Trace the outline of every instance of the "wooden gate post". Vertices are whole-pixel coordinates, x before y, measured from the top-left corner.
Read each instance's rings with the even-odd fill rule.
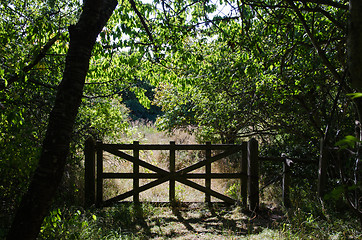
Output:
[[[253,137],[248,143],[248,190],[249,206],[249,210],[252,211],[258,211],[259,209],[259,166],[258,147],[258,143]]]
[[[84,150],[85,158],[85,193],[84,198],[85,196],[84,203],[85,207],[87,208],[94,204],[95,204],[95,185],[96,187],[95,180],[95,153],[96,145],[95,141],[93,137],[89,137],[86,141]]]
[[[207,162],[205,166],[205,171],[206,175],[205,180],[205,186],[209,191],[211,188],[211,176],[210,178],[211,170],[211,164],[210,160],[211,156],[211,142],[206,142],[207,149],[206,150],[206,160]],[[211,202],[211,198],[210,194],[206,192],[205,195],[205,202],[209,203]]]
[[[175,204],[175,199],[176,201],[175,194],[175,177],[174,179],[175,171],[175,141],[170,141],[170,154],[169,158],[170,161],[169,170],[171,174],[171,177],[169,181],[169,200],[172,205]]]
[[[138,141],[134,141],[133,144],[133,155],[134,159],[133,164],[133,171],[134,175],[133,180],[133,188],[134,192],[133,197],[133,202],[136,204],[140,203],[139,202],[139,143]]]
[[[285,158],[283,162],[283,169],[282,188],[282,197],[283,203],[286,208],[289,208],[290,206],[290,188],[291,176],[290,167],[291,161],[286,158]]]
[[[246,208],[247,206],[247,184],[248,176],[247,178],[248,169],[247,171],[248,165],[248,146],[247,142],[243,142],[242,145],[242,156],[240,160],[240,165],[241,170],[240,172],[241,174],[240,178],[241,202],[243,208]]]
[[[321,138],[320,145],[320,155],[318,171],[318,182],[317,189],[318,197],[321,199],[323,199],[325,193],[327,178],[327,170],[328,162],[326,150],[325,145],[323,138]]]
[[[97,175],[96,180],[97,178],[96,191],[96,207],[100,207],[103,201],[103,148],[102,144],[103,145],[102,141],[97,141],[96,145],[97,157]]]

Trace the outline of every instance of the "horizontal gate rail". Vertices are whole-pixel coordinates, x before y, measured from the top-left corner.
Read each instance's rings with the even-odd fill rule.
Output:
[[[133,196],[133,202],[139,203],[139,193],[145,191],[163,183],[169,182],[169,199],[172,204],[175,200],[175,181],[205,193],[205,202],[211,202],[211,196],[230,204],[234,204],[238,201],[211,189],[211,179],[239,179],[241,182],[241,203],[245,208],[247,201],[247,187],[250,191],[254,191],[247,180],[250,179],[257,180],[253,174],[253,170],[247,169],[251,164],[247,161],[258,159],[257,147],[251,148],[248,146],[256,142],[244,142],[240,145],[222,144],[212,144],[209,142],[203,144],[176,145],[174,141],[169,144],[139,144],[137,141],[132,144],[105,144],[98,142],[87,140],[85,149],[86,179],[86,197],[88,206],[95,203],[98,206],[107,206]],[[107,200],[103,200],[103,179],[133,179],[133,189],[129,191]],[[107,152],[133,163],[133,173],[103,172],[103,152]],[[175,151],[181,150],[195,150],[206,151],[205,159],[189,166],[179,170],[175,170]],[[225,158],[241,151],[240,164],[241,168],[240,172],[234,173],[211,173],[211,164],[221,159]],[[138,151],[159,150],[169,151],[170,165],[168,171],[140,159]],[[254,195],[251,199],[249,195],[249,205],[255,210],[259,200]],[[139,179],[155,179],[143,186],[139,186]],[[188,179],[205,179],[205,186],[198,184]],[[140,166],[148,170],[153,171],[153,173],[144,173],[138,171]],[[205,167],[205,173],[190,173],[193,171]],[[211,157],[211,153],[216,150],[221,152]],[[134,153],[128,154],[123,151],[131,151]],[[253,149],[251,153],[249,149]],[[89,195],[91,199],[88,199]]]
[[[190,179],[204,179],[208,176],[209,176],[214,179],[236,179],[240,178],[240,174],[245,174],[243,173],[208,173],[210,174],[202,173],[188,173],[186,174],[181,174],[177,176],[179,176]],[[134,173],[103,173],[103,179],[133,179],[135,175]],[[138,177],[141,179],[154,179],[161,178],[165,176],[165,174],[153,173],[138,173]]]
[[[210,146],[206,144],[189,144],[177,145],[175,144],[174,146],[170,145],[160,144],[143,144],[138,146],[139,151],[140,150],[172,150],[170,149],[177,150],[205,150],[210,149]],[[103,144],[103,148],[104,147],[108,149],[119,150],[133,150],[134,148],[134,144]],[[242,145],[228,144],[211,144],[212,150],[225,150],[231,147],[240,146]]]

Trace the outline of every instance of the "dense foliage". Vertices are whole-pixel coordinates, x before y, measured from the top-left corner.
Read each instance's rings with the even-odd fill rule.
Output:
[[[215,11],[220,5],[210,2],[196,2],[181,14],[178,2],[167,2],[166,7],[169,13],[160,16],[167,24],[177,20],[189,32],[179,31],[170,53],[165,55],[154,68],[158,73],[153,81],[159,82],[155,103],[162,107],[165,114],[156,121],[162,130],[171,130],[180,128],[196,132],[201,139],[231,143],[241,141],[253,136],[261,140],[263,153],[267,155],[278,155],[282,153],[299,158],[317,160],[321,154],[329,161],[329,187],[326,191],[332,191],[334,198],[340,198],[342,192],[346,192],[346,198],[358,198],[352,191],[343,189],[354,189],[359,186],[357,177],[360,168],[357,154],[359,145],[359,133],[354,139],[355,129],[354,121],[359,118],[358,114],[359,109],[348,95],[354,91],[349,78],[347,56],[347,6],[343,2],[295,1],[237,1],[224,3],[229,10]],[[296,175],[315,178],[316,168],[301,167],[294,170]],[[357,199],[351,206],[355,209],[359,208]],[[350,154],[341,150],[348,146]],[[320,151],[320,139],[324,140]]]
[[[180,31],[176,46],[155,67],[159,73],[154,81],[160,78],[155,103],[162,107],[165,113],[158,121],[158,127],[170,130],[181,128],[197,132],[201,138],[226,143],[234,143],[255,135],[261,141],[265,154],[275,154],[274,147],[287,155],[306,159],[318,160],[319,154],[328,159],[330,179],[328,191],[332,191],[335,186],[340,194],[344,189],[354,189],[360,185],[357,176],[360,168],[357,154],[359,145],[359,133],[356,138],[347,137],[355,134],[354,120],[359,119],[358,113],[359,109],[347,95],[354,91],[349,78],[347,59],[347,6],[343,2],[295,1],[238,1],[226,3],[229,11],[214,12],[218,5],[210,2],[198,2],[189,7],[185,17],[176,10],[179,6],[174,2],[166,2],[171,14],[162,18],[166,23],[182,19],[182,25],[189,28],[189,32]],[[345,152],[339,154],[341,144],[349,146],[351,155]],[[357,199],[351,206],[355,209],[359,208]],[[346,199],[355,194],[346,190]],[[307,169],[303,168],[296,172],[298,176]],[[319,150],[321,138],[323,142],[321,153]],[[200,24],[200,19],[205,25]]]
[[[211,132],[218,134],[223,142],[232,141],[241,136],[289,133],[301,136],[301,141],[315,140],[315,145],[328,129],[334,137],[340,131],[351,134],[352,127],[345,126],[346,121],[352,121],[354,112],[351,107],[351,101],[344,96],[351,88],[344,88],[345,78],[336,79],[334,73],[345,77],[346,65],[345,47],[346,41],[346,9],[329,8],[328,17],[338,19],[338,25],[319,11],[319,4],[307,4],[300,7],[307,10],[301,23],[294,10],[288,3],[272,7],[272,3],[254,4],[246,2],[241,6],[236,3],[230,6],[232,15],[223,17],[215,16],[210,21],[205,14],[205,21],[209,20],[211,26],[202,30],[197,36],[190,35],[182,41],[182,47],[177,53],[169,55],[163,62],[169,70],[164,74],[173,81],[168,84],[162,83],[159,89],[157,103],[165,109],[166,115],[160,125],[164,128],[184,127],[191,124],[205,128],[212,128]],[[305,33],[303,21],[307,21],[308,25],[318,35],[313,37],[323,49],[323,54],[329,54],[327,60],[332,63],[333,69],[328,68]],[[191,112],[192,119],[185,117],[185,119],[176,117],[183,112],[187,117],[187,112]]]

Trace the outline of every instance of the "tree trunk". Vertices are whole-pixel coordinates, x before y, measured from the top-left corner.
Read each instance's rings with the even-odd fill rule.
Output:
[[[348,47],[347,45],[348,53],[348,63],[349,69],[352,85],[352,87],[358,91],[362,91],[362,70],[361,66],[362,62],[362,0],[349,0],[349,18],[348,41]]]
[[[349,18],[348,41],[347,49],[348,51],[348,60],[349,72],[351,80],[352,86],[356,92],[362,92],[362,26],[362,0],[349,0]],[[354,182],[356,185],[360,183],[362,179],[361,168],[362,170],[362,144],[357,142],[357,156],[355,160],[354,177]],[[362,98],[357,98],[354,100],[357,111],[358,123],[357,121],[359,132],[357,133],[359,140],[362,140],[361,128],[362,118]],[[354,201],[351,205],[359,216],[362,225],[362,213],[360,204],[359,200],[360,198],[360,192],[357,188],[355,192],[355,197]]]
[[[84,84],[86,75],[89,68],[89,62],[94,44],[98,35],[107,22],[113,11],[117,5],[117,0],[88,0],[84,2],[83,11],[77,24],[69,27],[70,41],[63,78],[59,86],[54,106],[50,115],[46,135],[43,144],[39,163],[27,192],[23,197],[12,225],[7,237],[8,240],[12,239],[16,240],[20,239],[24,240],[37,238],[42,223],[49,210],[53,198],[61,180],[67,157],[74,123],[82,97]]]

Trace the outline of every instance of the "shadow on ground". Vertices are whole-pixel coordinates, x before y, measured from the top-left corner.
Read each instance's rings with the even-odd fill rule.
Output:
[[[131,231],[141,239],[214,239],[241,239],[252,234],[258,234],[267,229],[274,229],[283,218],[283,214],[280,210],[267,208],[260,210],[257,214],[247,211],[242,211],[240,207],[230,206],[207,206],[195,204],[191,204],[187,206],[157,207],[152,208],[151,212],[145,213],[144,207],[138,207],[138,211],[136,223],[133,227]]]

